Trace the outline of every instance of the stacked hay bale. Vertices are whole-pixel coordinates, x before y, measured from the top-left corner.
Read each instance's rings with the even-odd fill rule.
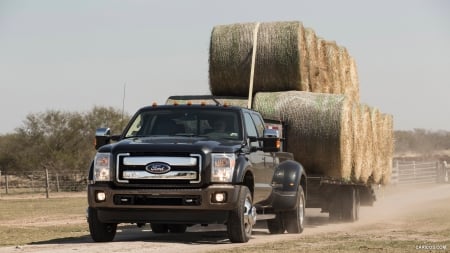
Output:
[[[264,91],[286,91],[293,90],[340,94],[346,94],[350,97],[359,100],[359,96],[354,87],[358,87],[357,79],[351,77],[351,73],[356,73],[356,66],[352,63],[351,58],[345,48],[339,46],[334,42],[330,42],[317,37],[313,30],[304,28],[301,22],[294,21],[292,22],[276,22],[260,23],[258,30],[253,95],[257,92]],[[220,25],[213,28],[211,35],[209,58],[209,78],[211,94],[219,96],[248,96],[253,42],[253,33],[257,23],[241,23],[243,24]]]
[[[361,105],[361,119],[360,117],[361,124],[361,128],[360,133],[363,139],[364,144],[361,148],[360,152],[364,158],[361,167],[361,173],[359,179],[356,181],[363,182],[367,182],[370,176],[372,175],[374,167],[373,146],[373,134],[372,127],[371,108],[366,105]]]
[[[387,183],[390,177],[393,144],[392,139],[392,116],[381,113],[376,109],[359,103],[359,83],[355,61],[349,54],[346,48],[340,46],[335,42],[325,40],[317,36],[312,29],[303,27],[302,22],[293,22],[278,22],[260,23],[258,29],[253,91],[253,108],[261,113],[266,118],[282,120],[288,124],[288,151],[294,153],[295,159],[303,164],[308,173],[321,175],[364,183]],[[209,77],[211,94],[218,96],[248,96],[253,42],[256,23],[244,23],[242,24],[222,25],[214,27],[211,34],[209,61]]]
[[[260,92],[255,95],[254,100],[254,109],[266,117],[283,121],[289,126],[287,135],[289,139],[287,148],[293,153],[296,160],[300,161],[307,170],[312,174],[324,174],[336,178],[341,178],[349,180],[351,176],[352,160],[353,133],[352,128],[352,103],[346,96],[342,95],[296,91],[289,91],[285,92]]]

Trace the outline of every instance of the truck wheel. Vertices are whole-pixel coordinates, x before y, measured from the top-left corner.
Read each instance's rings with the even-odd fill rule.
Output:
[[[292,210],[284,212],[284,218],[283,216],[284,225],[288,233],[302,233],[304,229],[305,207],[305,199],[304,192],[301,185],[299,185],[297,195],[297,203],[296,207]]]
[[[169,229],[170,233],[184,233],[186,231],[187,227],[187,225],[183,224],[169,224],[168,227],[168,231]]]
[[[329,220],[332,222],[337,222],[341,220],[343,207],[342,206],[342,195],[339,190],[337,190],[330,202],[329,207]]]
[[[98,220],[97,211],[93,208],[88,207],[88,221],[90,234],[92,239],[96,242],[109,242],[113,240],[115,236],[117,228],[117,224],[113,223],[104,223]]]
[[[153,233],[157,234],[168,233],[169,231],[169,226],[166,224],[155,223],[151,223],[150,225],[153,232]]]
[[[342,189],[341,194],[342,192],[342,218],[344,221],[351,222],[357,221],[359,218],[359,209],[360,205],[359,192],[353,187],[347,187]]]
[[[253,206],[252,197],[248,187],[242,185],[239,195],[238,201],[238,205],[235,209],[230,212],[229,217],[227,223],[227,230],[228,236],[231,242],[236,243],[240,243],[247,242],[250,238],[252,233],[252,229],[256,219],[256,212]]]
[[[267,220],[267,226],[270,233],[271,234],[282,234],[286,230],[283,222],[281,213],[277,213],[275,219]]]

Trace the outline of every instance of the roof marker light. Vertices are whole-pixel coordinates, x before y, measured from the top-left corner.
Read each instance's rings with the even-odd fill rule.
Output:
[[[157,103],[155,102],[153,102],[152,105],[152,107],[157,107]]]

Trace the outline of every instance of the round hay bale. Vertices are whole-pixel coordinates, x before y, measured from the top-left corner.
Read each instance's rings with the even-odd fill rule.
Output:
[[[330,89],[330,93],[337,94],[341,94],[343,93],[342,88],[342,83],[340,77],[340,70],[341,66],[339,62],[339,48],[336,43],[337,42],[331,41],[333,42],[327,42],[325,45],[326,65],[329,79]]]
[[[345,47],[339,47],[339,52],[338,56],[339,62],[339,77],[341,81],[341,85],[342,91],[341,93],[346,95],[356,103],[359,103],[359,91],[358,87],[355,87],[354,82],[354,80],[352,80],[352,71],[354,71],[350,69],[356,67],[351,65],[354,64],[354,63],[347,50]],[[356,83],[358,86],[357,82]]]
[[[330,81],[327,64],[327,58],[326,43],[327,43],[324,39],[320,38],[319,37],[317,41],[318,59],[319,70],[318,85],[317,84],[318,88],[315,92],[326,93],[331,93],[331,86]]]
[[[261,23],[258,31],[253,91],[276,91],[308,89],[307,84],[306,49],[302,22],[295,21],[293,22],[277,22]],[[211,93],[215,95],[248,96],[253,42],[253,33],[256,23],[241,23],[237,24],[215,26],[212,30],[209,55],[209,82]]]
[[[361,106],[358,104],[354,104],[352,108],[353,135],[352,158],[352,180],[356,182],[360,179],[361,175],[361,171],[363,162],[363,153],[360,151],[363,149],[364,141],[364,136],[362,136],[362,123]]]
[[[382,123],[380,111],[376,108],[371,108],[371,113],[372,135],[372,142],[373,162],[373,166],[372,174],[370,179],[372,183],[379,183],[381,179],[382,175],[383,166],[382,157],[383,152],[381,142],[381,134],[382,126],[381,121]]]
[[[350,95],[356,103],[360,101],[359,82],[358,74],[357,70],[357,66],[355,61],[354,58],[350,57],[349,57],[349,68],[350,82],[349,93],[353,95]]]
[[[367,183],[370,176],[371,176],[373,169],[373,145],[372,130],[371,109],[368,105],[361,105],[361,137],[363,140],[363,144],[361,147],[361,151],[363,155],[363,161],[361,165],[361,174],[359,180],[360,182]]]
[[[305,28],[305,41],[307,56],[307,63],[309,72],[308,73],[309,91],[314,92],[320,92],[320,83],[319,79],[320,71],[318,49],[317,37],[314,31],[309,28]]]
[[[260,92],[255,95],[254,100],[253,108],[261,113],[263,117],[267,118],[280,120],[288,124],[287,139],[288,150],[294,154],[295,160],[302,164],[309,175],[322,175],[340,179],[351,180],[352,158],[352,146],[353,142],[352,131],[352,105],[345,95],[316,93],[297,91],[288,91],[286,92]]]
[[[383,151],[384,164],[383,166],[384,170],[383,171],[381,180],[381,184],[386,185],[390,182],[392,171],[393,163],[394,141],[393,118],[393,116],[388,114],[383,114],[383,139],[382,143]]]

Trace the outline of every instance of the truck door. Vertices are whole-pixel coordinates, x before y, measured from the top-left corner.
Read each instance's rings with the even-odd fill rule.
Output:
[[[272,189],[271,184],[272,179],[274,171],[274,158],[270,153],[266,153],[260,150],[250,152],[249,159],[252,164],[254,173],[255,181],[255,186],[254,203],[257,203],[266,199],[269,197]],[[248,136],[262,137],[264,128],[264,124],[258,114],[248,113],[250,112],[245,112],[244,115],[245,121],[245,125]],[[251,147],[260,148],[262,144],[260,141],[250,142]]]

